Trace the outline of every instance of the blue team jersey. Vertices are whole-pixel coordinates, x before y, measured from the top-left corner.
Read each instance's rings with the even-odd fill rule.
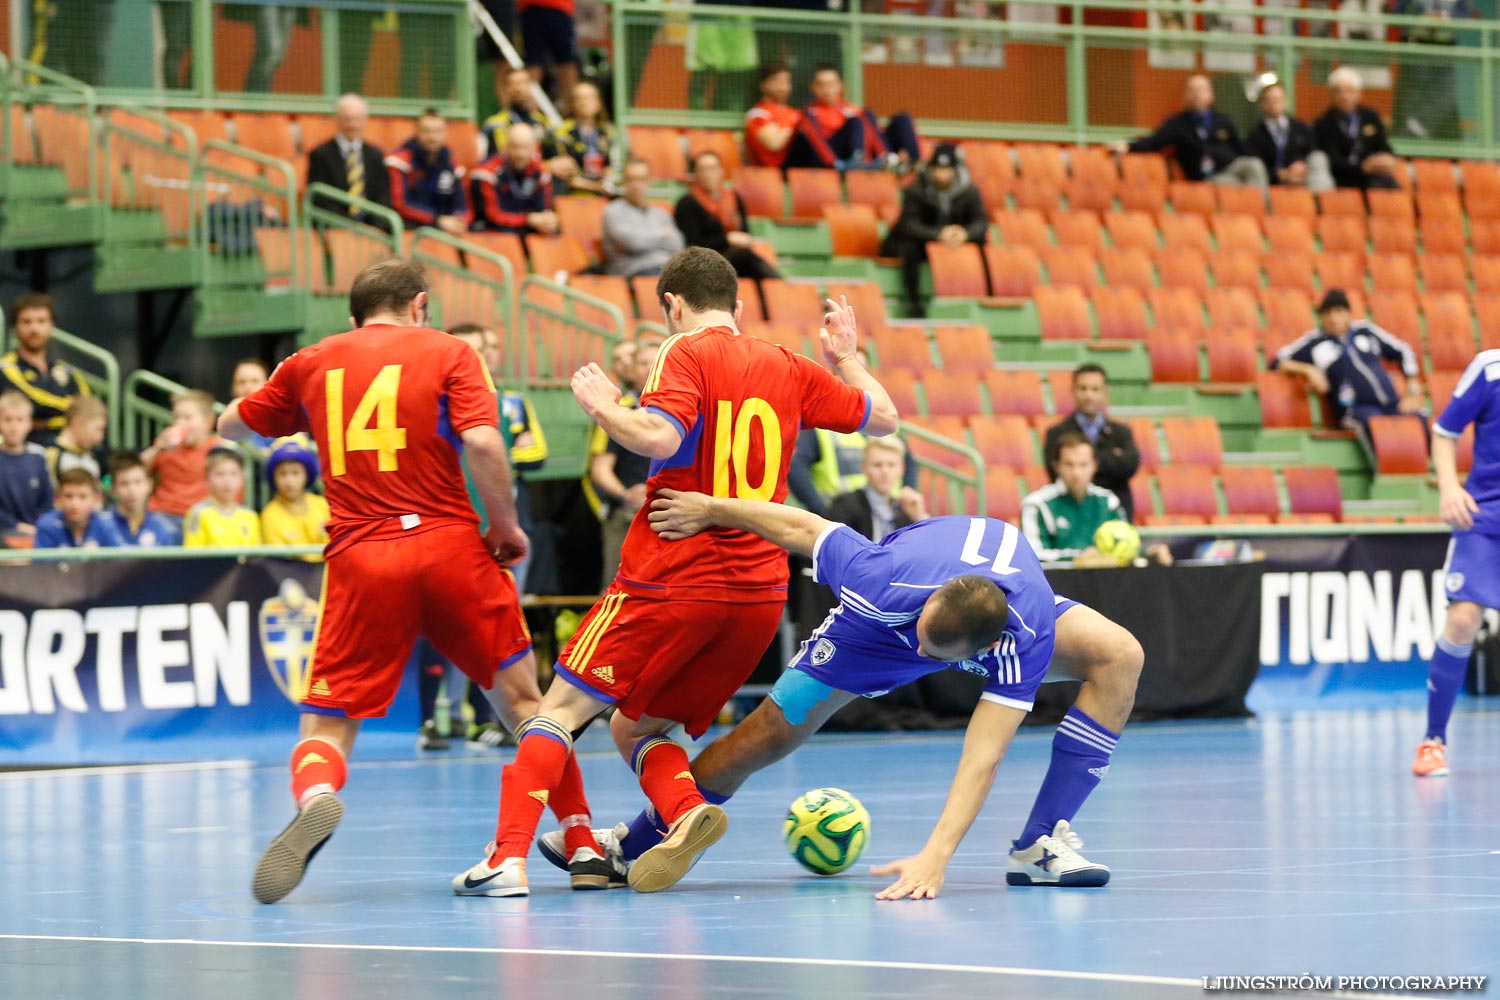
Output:
[[[119,547],[124,544],[113,519],[107,512],[99,512],[92,515],[81,542],[75,540],[73,533],[66,525],[61,512],[55,510],[45,514],[38,520],[34,546],[39,549],[75,547],[86,548]]]
[[[1477,354],[1456,385],[1452,399],[1433,426],[1435,433],[1454,439],[1459,438],[1470,423],[1475,425],[1474,461],[1465,486],[1480,508],[1471,531],[1483,534],[1500,536],[1500,350],[1488,350]]]
[[[148,510],[141,524],[139,531],[132,533],[128,518],[117,507],[106,514],[111,518],[124,546],[148,548],[153,547],[168,547],[179,546],[182,542],[180,530],[169,520],[160,513]]]
[[[992,518],[952,516],[928,519],[893,532],[876,545],[844,525],[828,529],[816,542],[813,558],[815,580],[831,587],[841,603],[803,647],[792,666],[838,689],[873,696],[940,669],[957,668],[986,676],[985,698],[1028,710],[1052,658],[1056,619],[1074,603],[1055,596],[1029,543],[1015,526]],[[1009,602],[1008,621],[998,645],[975,659],[951,664],[919,656],[915,624],[930,594],[953,577],[978,574],[996,582]]]

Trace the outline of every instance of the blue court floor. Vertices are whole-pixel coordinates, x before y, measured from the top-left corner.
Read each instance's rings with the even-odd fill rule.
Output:
[[[941,806],[959,749],[958,735],[823,737],[757,778],[730,804],[731,831],[679,888],[665,894],[571,893],[563,876],[535,857],[529,900],[452,897],[447,879],[476,860],[491,834],[500,765],[511,753],[417,755],[405,741],[372,741],[356,758],[344,822],[297,891],[278,907],[256,905],[247,888],[258,852],[291,815],[281,763],[232,762],[0,774],[0,997],[132,1000],[474,997],[968,997],[1127,998],[1201,995],[1201,977],[1232,975],[1491,975],[1500,963],[1500,712],[1465,710],[1454,720],[1454,775],[1419,783],[1407,772],[1422,716],[1405,708],[1380,712],[1305,712],[1238,722],[1160,724],[1128,728],[1108,777],[1077,820],[1089,857],[1113,867],[1113,882],[1101,890],[1010,889],[1003,884],[1004,851],[1022,823],[1048,758],[1051,730],[1022,732],[937,901],[875,902],[883,883],[864,870],[827,880],[803,874],[780,848],[779,827],[787,802],[808,787],[839,785],[861,797],[873,815],[869,861],[883,861],[918,850]],[[633,816],[640,799],[626,768],[590,733],[582,759],[597,819]]]

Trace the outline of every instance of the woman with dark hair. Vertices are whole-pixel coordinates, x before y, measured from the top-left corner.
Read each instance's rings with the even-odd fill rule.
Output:
[[[739,277],[757,279],[780,278],[779,272],[752,249],[752,238],[746,230],[746,209],[742,199],[725,180],[725,170],[717,153],[703,152],[693,159],[690,173],[691,183],[688,191],[675,206],[674,219],[688,246],[700,246],[716,250],[732,263]]]
[[[562,121],[549,137],[552,156],[572,158],[578,171],[567,179],[568,190],[573,193],[608,194],[611,181],[610,175],[613,164],[613,150],[616,132],[605,111],[597,85],[583,80],[574,86],[571,96],[572,115]]]

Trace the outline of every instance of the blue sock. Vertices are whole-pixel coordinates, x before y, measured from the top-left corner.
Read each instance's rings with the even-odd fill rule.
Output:
[[[1039,836],[1050,835],[1058,820],[1071,820],[1107,771],[1111,754],[1119,737],[1097,723],[1075,706],[1068,711],[1054,738],[1051,763],[1021,837],[1015,843],[1018,848],[1029,847]]]
[[[660,843],[667,833],[667,825],[660,821],[653,807],[648,805],[637,817],[628,824],[629,829],[627,835],[620,841],[625,859],[634,861],[646,851]],[[731,797],[714,792],[699,785],[698,790],[709,804],[721,805]]]
[[[1427,739],[1442,739],[1446,744],[1446,730],[1460,688],[1466,675],[1472,644],[1460,647],[1441,636],[1437,639],[1437,648],[1431,661],[1427,686],[1429,693]]]

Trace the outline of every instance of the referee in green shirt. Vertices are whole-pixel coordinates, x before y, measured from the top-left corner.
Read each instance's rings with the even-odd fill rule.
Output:
[[[1068,431],[1061,436],[1053,471],[1058,480],[1026,496],[1022,508],[1022,530],[1042,562],[1074,561],[1080,565],[1114,565],[1113,560],[1097,552],[1093,545],[1094,534],[1101,525],[1111,520],[1127,520],[1115,493],[1092,484],[1097,464],[1093,446],[1080,431]]]

